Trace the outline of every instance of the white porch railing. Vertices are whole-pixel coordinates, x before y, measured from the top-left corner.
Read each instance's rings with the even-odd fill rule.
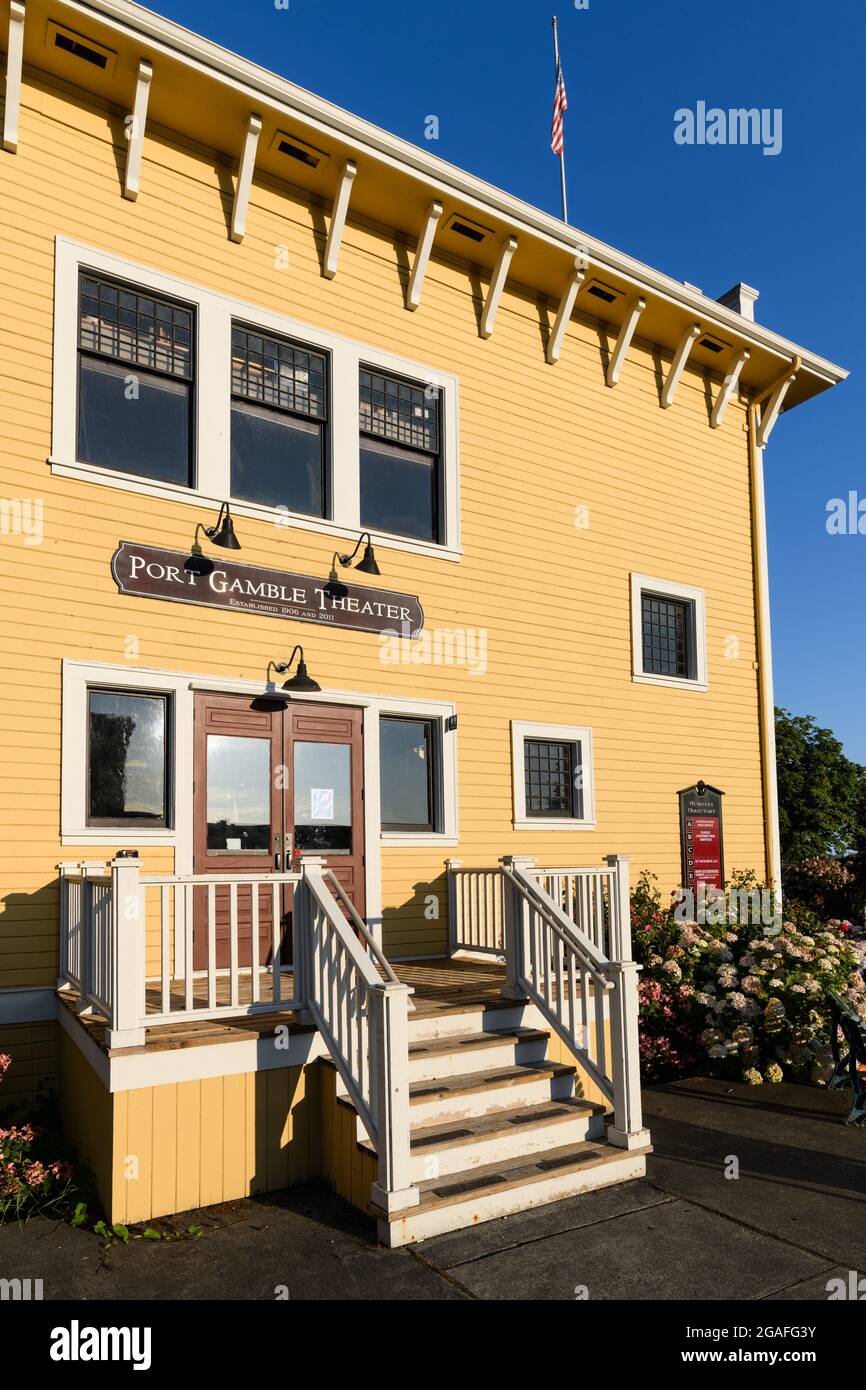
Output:
[[[371,1199],[384,1209],[394,1210],[418,1203],[418,1190],[410,1181],[408,1038],[409,987],[401,983],[333,873],[317,857],[304,859],[301,873],[206,875],[142,874],[138,856],[117,856],[109,865],[61,864],[60,986],[72,986],[79,994],[78,1010],[104,1017],[109,1048],[127,1048],[144,1044],[146,1027],[259,1013],[289,1012],[317,1027],[327,1045],[341,1079],[378,1154],[379,1170]],[[283,890],[292,887],[293,957],[289,975],[283,957]],[[217,962],[220,937],[227,947],[227,965]]]
[[[379,1171],[371,1199],[379,1206],[390,1211],[417,1204],[419,1191],[411,1182],[408,1053],[408,1017],[411,990],[400,982],[331,871],[323,872],[321,864],[307,859],[304,864],[304,877],[295,897],[296,989],[307,1013],[324,1038],[337,1069],[365,1129],[378,1153]],[[347,922],[344,906],[353,922]]]
[[[531,1000],[613,1105],[614,1118],[607,1135],[612,1142],[631,1149],[649,1141],[642,1124],[639,1066],[637,966],[632,958],[628,858],[608,855],[605,867],[581,869],[539,868],[531,857],[506,856],[497,868],[465,869],[454,859],[448,865],[451,948],[500,954],[506,962],[506,996]]]

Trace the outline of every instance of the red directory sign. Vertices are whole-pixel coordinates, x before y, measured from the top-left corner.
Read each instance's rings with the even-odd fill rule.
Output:
[[[723,841],[722,828],[722,792],[700,781],[679,793],[682,855],[683,886],[694,891],[701,882],[710,887],[723,888],[724,882]]]

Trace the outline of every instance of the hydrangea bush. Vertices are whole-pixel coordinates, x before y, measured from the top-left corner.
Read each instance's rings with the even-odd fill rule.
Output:
[[[39,1147],[46,1137],[38,1127],[30,1123],[0,1125],[0,1225],[11,1216],[23,1220],[36,1213],[66,1216],[78,1191],[73,1184],[73,1166],[65,1160],[47,1157],[39,1152]],[[0,1056],[0,1083],[11,1065],[11,1055],[3,1052]]]
[[[639,986],[642,1071],[646,1080],[658,1080],[696,1068],[754,1083],[794,1080],[825,1083],[832,1069],[826,996],[829,989],[838,992],[866,1020],[866,948],[849,921],[820,921],[812,911],[786,901],[785,920],[775,927],[741,923],[737,919],[737,899],[726,894],[724,922],[702,925],[676,920],[673,907],[665,908],[650,875],[643,874],[632,895],[632,927],[635,959],[643,965]],[[739,876],[736,888],[758,888],[752,876]]]

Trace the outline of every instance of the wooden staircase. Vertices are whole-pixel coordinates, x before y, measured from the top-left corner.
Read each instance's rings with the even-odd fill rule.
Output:
[[[648,1147],[626,1150],[607,1143],[604,1106],[574,1097],[576,1066],[546,1060],[551,1033],[534,1025],[534,1008],[523,1004],[488,999],[472,1003],[464,1001],[413,1014],[409,1019],[410,1178],[420,1191],[420,1203],[388,1214],[373,1205],[368,1209],[377,1217],[379,1239],[388,1246],[400,1246],[643,1175]],[[376,1151],[358,1123],[358,1147],[369,1156]],[[339,1103],[352,1106],[345,1095]]]

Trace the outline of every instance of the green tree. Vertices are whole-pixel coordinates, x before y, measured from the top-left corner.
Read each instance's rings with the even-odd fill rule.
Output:
[[[841,743],[830,730],[819,727],[812,716],[795,716],[778,707],[775,712],[779,811],[782,860],[788,864],[823,855],[841,856],[862,851],[866,845],[866,768],[846,758]]]

